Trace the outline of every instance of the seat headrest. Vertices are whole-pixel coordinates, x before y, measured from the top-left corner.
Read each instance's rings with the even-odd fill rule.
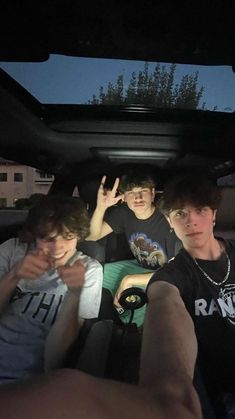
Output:
[[[235,187],[221,187],[221,193],[222,197],[221,204],[217,212],[216,221],[216,225],[219,229],[221,227],[235,229]]]

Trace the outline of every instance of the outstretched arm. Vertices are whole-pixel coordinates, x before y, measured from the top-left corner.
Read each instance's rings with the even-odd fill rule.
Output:
[[[177,288],[173,285],[162,282],[156,282],[151,284],[148,290],[148,304],[144,328],[140,375],[140,385],[150,390],[156,397],[162,405],[172,403],[172,413],[175,407],[180,407],[184,410],[190,412],[195,412],[196,417],[200,417],[200,407],[197,395],[192,383],[197,353],[197,342],[195,334],[193,322],[186,308]],[[191,416],[181,416],[183,418]]]
[[[0,393],[1,414],[3,418],[22,419],[36,419],[56,417],[58,419],[68,418],[91,419],[128,419],[132,416],[136,419],[202,419],[201,410],[197,395],[192,384],[192,378],[197,348],[192,322],[175,287],[162,283],[152,284],[149,290],[149,303],[145,326],[139,386],[94,377],[76,370],[61,369],[44,377],[9,386],[1,386]]]
[[[116,178],[115,182],[111,190],[106,190],[104,187],[106,176],[103,176],[100,186],[98,190],[97,199],[97,205],[95,210],[92,216],[90,224],[90,233],[86,240],[94,240],[92,241],[98,240],[104,237],[109,234],[113,231],[111,227],[103,220],[106,209],[114,205],[119,201],[123,199],[123,194],[116,196],[119,183],[119,178]]]

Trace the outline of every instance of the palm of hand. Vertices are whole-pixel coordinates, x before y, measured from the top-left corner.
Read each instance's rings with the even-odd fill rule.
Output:
[[[120,200],[122,199],[122,195],[114,196],[112,192],[113,191],[106,191],[106,193],[103,192],[101,197],[101,201],[103,205],[107,208],[114,205]]]
[[[104,184],[107,176],[103,176],[98,192],[97,199],[97,205],[100,206],[107,208],[116,204],[120,200],[124,201],[124,195],[120,193],[117,197],[116,195],[119,183],[119,178],[116,178],[112,189],[108,190],[104,188]]]

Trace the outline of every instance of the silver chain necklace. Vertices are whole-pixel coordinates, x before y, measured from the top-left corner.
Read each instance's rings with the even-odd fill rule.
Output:
[[[222,281],[218,283],[211,278],[200,266],[195,258],[193,258],[193,259],[195,263],[198,268],[203,274],[213,285],[220,286],[226,282],[228,278],[230,273],[231,263],[228,255],[226,251],[224,249],[225,256],[226,254],[227,262],[227,271],[225,276]]]

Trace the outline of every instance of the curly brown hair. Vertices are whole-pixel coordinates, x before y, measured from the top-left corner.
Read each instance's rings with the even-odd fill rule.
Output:
[[[19,239],[23,242],[30,243],[34,242],[37,238],[47,238],[52,232],[67,238],[68,232],[77,236],[80,241],[84,240],[89,234],[89,226],[90,222],[87,210],[85,204],[80,198],[70,197],[63,195],[46,195],[34,206],[30,209],[23,227],[19,234]]]

